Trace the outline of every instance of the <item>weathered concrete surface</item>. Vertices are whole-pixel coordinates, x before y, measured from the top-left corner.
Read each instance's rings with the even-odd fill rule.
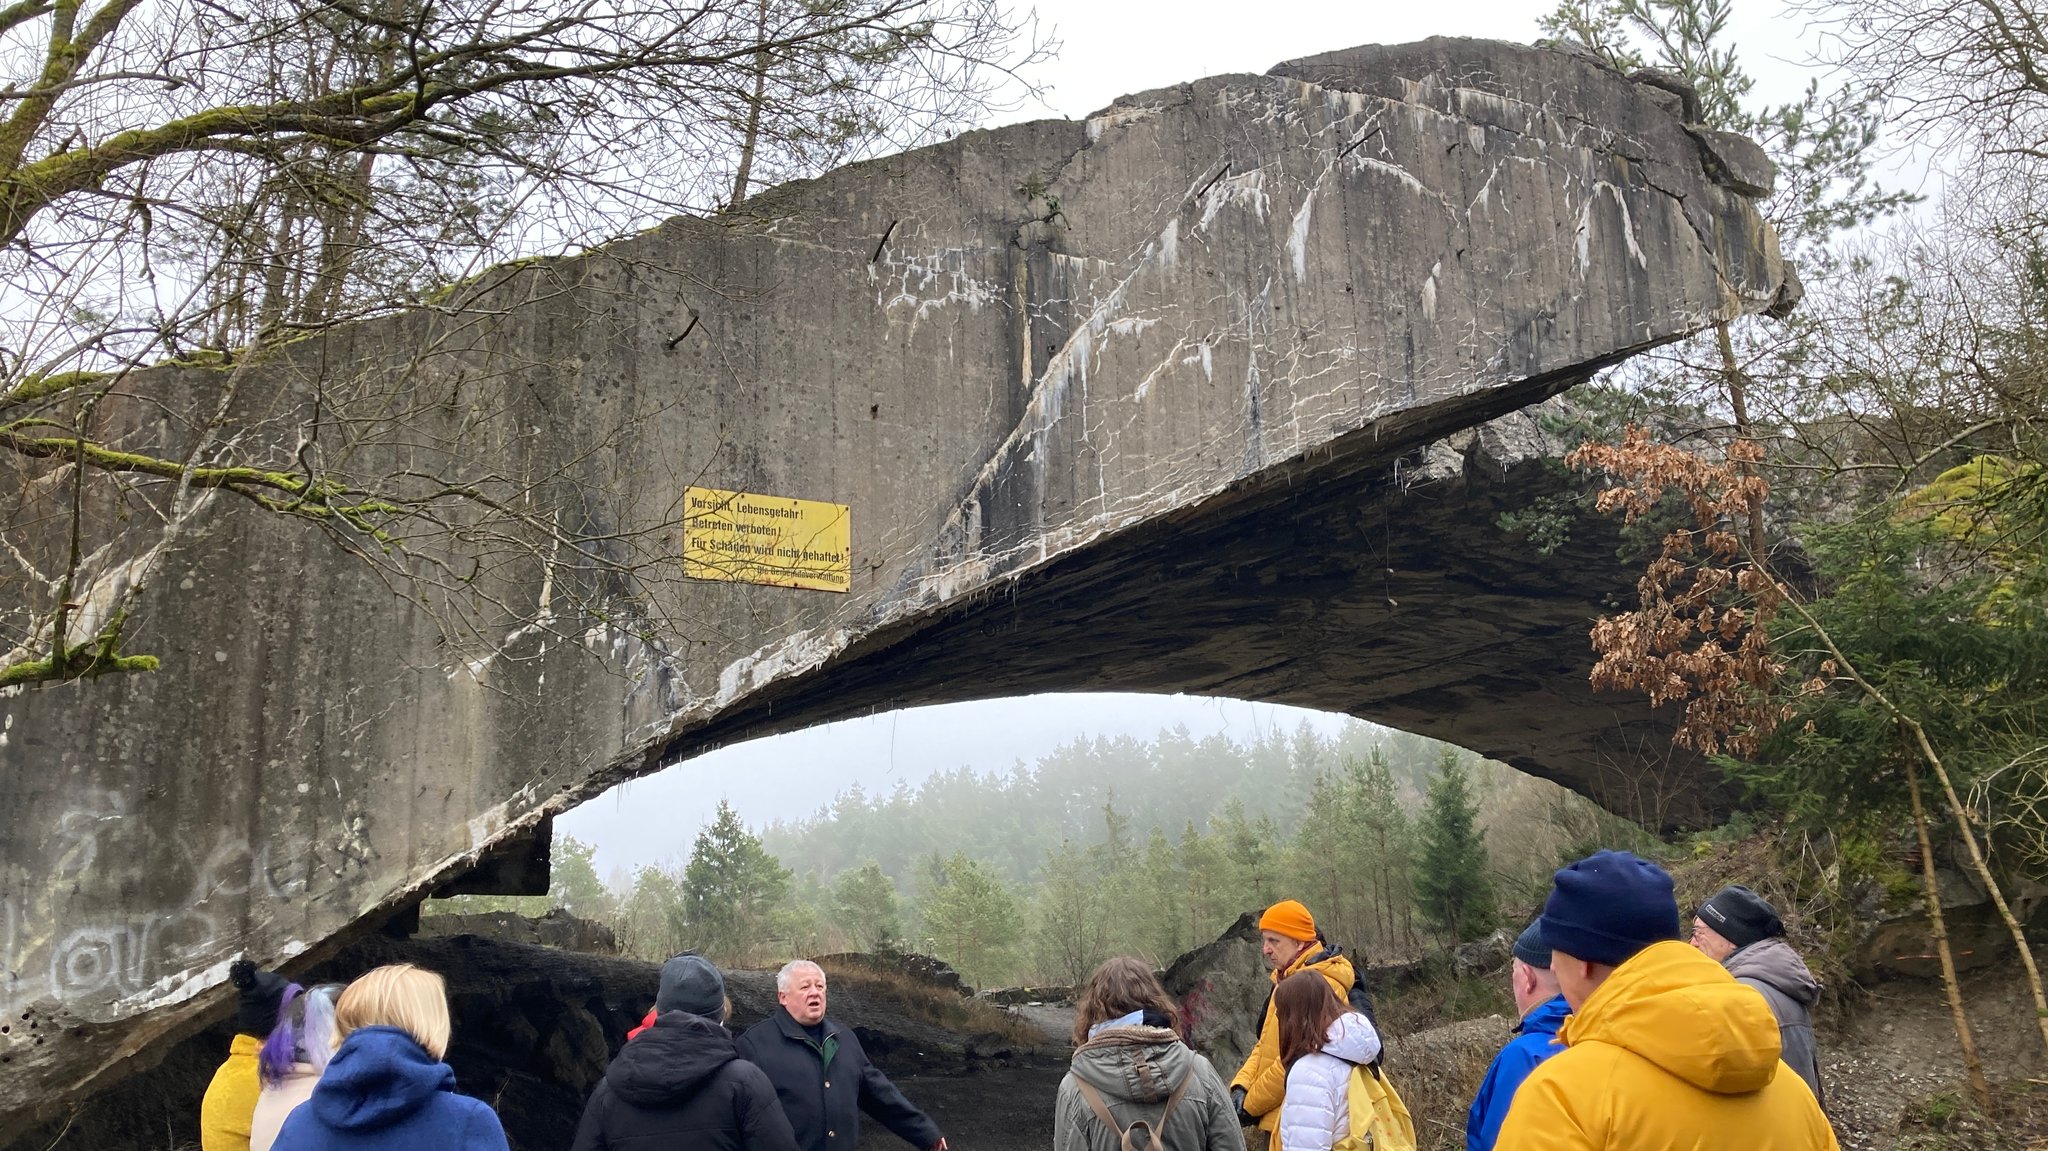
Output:
[[[511,271],[437,309],[354,326],[237,370],[236,419],[292,445],[317,392],[329,465],[381,476],[423,471],[507,490],[564,541],[536,560],[477,537],[416,538],[422,584],[388,584],[302,526],[220,503],[210,532],[184,539],[130,630],[132,648],[162,655],[162,672],[0,699],[0,1132],[118,1076],[129,1052],[194,1031],[217,1007],[232,956],[311,963],[339,936],[459,873],[488,848],[620,780],[728,741],[885,707],[1035,691],[1110,687],[1226,694],[1341,710],[1455,741],[1562,781],[1655,822],[1695,820],[1714,803],[1643,708],[1587,694],[1586,620],[1632,582],[1598,531],[1544,557],[1494,523],[1556,480],[1523,416],[1437,442],[1538,401],[1605,364],[1718,319],[1783,304],[1788,276],[1749,198],[1711,178],[1701,146],[1654,94],[1577,57],[1486,42],[1441,40],[1343,53],[1133,96],[1084,123],[1044,122],[984,133],[775,190],[721,220],[680,219],[601,253]],[[850,595],[682,580],[675,560],[682,486],[694,483],[852,505],[855,579]],[[129,442],[176,454],[183,423],[161,412],[219,394],[206,369],[169,369],[132,380]]]

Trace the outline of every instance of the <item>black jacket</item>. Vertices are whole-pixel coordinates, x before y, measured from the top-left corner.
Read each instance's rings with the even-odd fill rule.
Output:
[[[572,1144],[572,1151],[619,1149],[655,1151],[797,1151],[797,1142],[766,1075],[738,1054],[730,1031],[705,1018],[681,1012],[662,1013],[653,1026],[625,1045],[591,1095]]]
[[[823,1021],[824,1036],[837,1042],[830,1066],[822,1065],[820,1051],[784,1008],[778,1007],[773,1015],[748,1029],[736,1042],[740,1056],[758,1065],[772,1083],[802,1151],[853,1151],[859,1137],[857,1111],[865,1111],[920,1151],[934,1147],[942,1136],[936,1124],[907,1100],[880,1070],[871,1065],[853,1031],[828,1018]]]

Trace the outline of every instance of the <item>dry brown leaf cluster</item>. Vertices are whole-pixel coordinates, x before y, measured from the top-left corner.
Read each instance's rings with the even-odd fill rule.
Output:
[[[1637,584],[1641,607],[1597,620],[1589,635],[1599,658],[1590,678],[1596,690],[1643,692],[1655,706],[1682,702],[1685,713],[1673,741],[1706,754],[1754,755],[1762,738],[1789,714],[1771,695],[1786,666],[1771,651],[1767,627],[1784,601],[1783,592],[1746,549],[1769,486],[1753,469],[1763,450],[1753,441],[1735,440],[1719,462],[1653,439],[1645,428],[1630,426],[1619,444],[1587,442],[1565,457],[1575,469],[1604,474],[1611,484],[1596,497],[1599,510],[1634,522],[1660,506],[1668,492],[1681,496],[1690,511],[1693,525],[1673,527]]]

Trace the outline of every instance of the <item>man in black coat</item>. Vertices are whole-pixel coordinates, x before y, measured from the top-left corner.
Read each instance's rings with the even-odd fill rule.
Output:
[[[782,967],[777,977],[779,1007],[773,1015],[748,1029],[736,1042],[740,1056],[758,1065],[771,1081],[802,1151],[854,1151],[859,1136],[857,1111],[865,1111],[920,1151],[947,1151],[947,1144],[936,1124],[910,1102],[867,1058],[852,1030],[826,1018],[826,978],[817,964],[799,960]]]
[[[671,959],[662,967],[654,1022],[621,1050],[590,1097],[572,1144],[572,1151],[606,1151],[636,1148],[688,1148],[692,1151],[797,1151],[797,1141],[765,1074],[737,1053],[733,1037],[722,1024],[728,1010],[722,976],[707,960],[688,952]]]

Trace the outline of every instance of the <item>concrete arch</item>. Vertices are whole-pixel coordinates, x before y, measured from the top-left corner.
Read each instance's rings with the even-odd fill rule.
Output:
[[[402,594],[277,518],[226,508],[209,534],[182,542],[146,601],[164,672],[0,698],[0,1008],[0,1128],[13,1129],[122,1072],[127,1055],[190,1029],[220,1002],[228,960],[244,952],[270,964],[322,950],[608,785],[716,743],[898,704],[1097,686],[1222,693],[1341,710],[1473,746],[1655,821],[1686,822],[1714,805],[1686,765],[1662,762],[1656,717],[1585,692],[1584,622],[1630,580],[1595,527],[1549,557],[1497,529],[1497,513],[1556,481],[1532,406],[1616,359],[1742,314],[1788,306],[1797,289],[1753,203],[1770,177],[1754,145],[1685,126],[1673,98],[1575,55],[1471,40],[1353,50],[1129,97],[1094,117],[988,131],[774,190],[717,219],[684,218],[587,256],[505,269],[437,308],[376,320],[292,345],[245,371],[240,400],[254,434],[295,434],[271,416],[312,396],[404,413],[403,432],[362,441],[364,459],[517,478],[570,544],[462,575],[460,541],[435,545],[457,576]],[[847,504],[854,524],[846,593],[683,578],[675,554],[690,485]],[[128,386],[176,396],[188,366],[146,374]]]

